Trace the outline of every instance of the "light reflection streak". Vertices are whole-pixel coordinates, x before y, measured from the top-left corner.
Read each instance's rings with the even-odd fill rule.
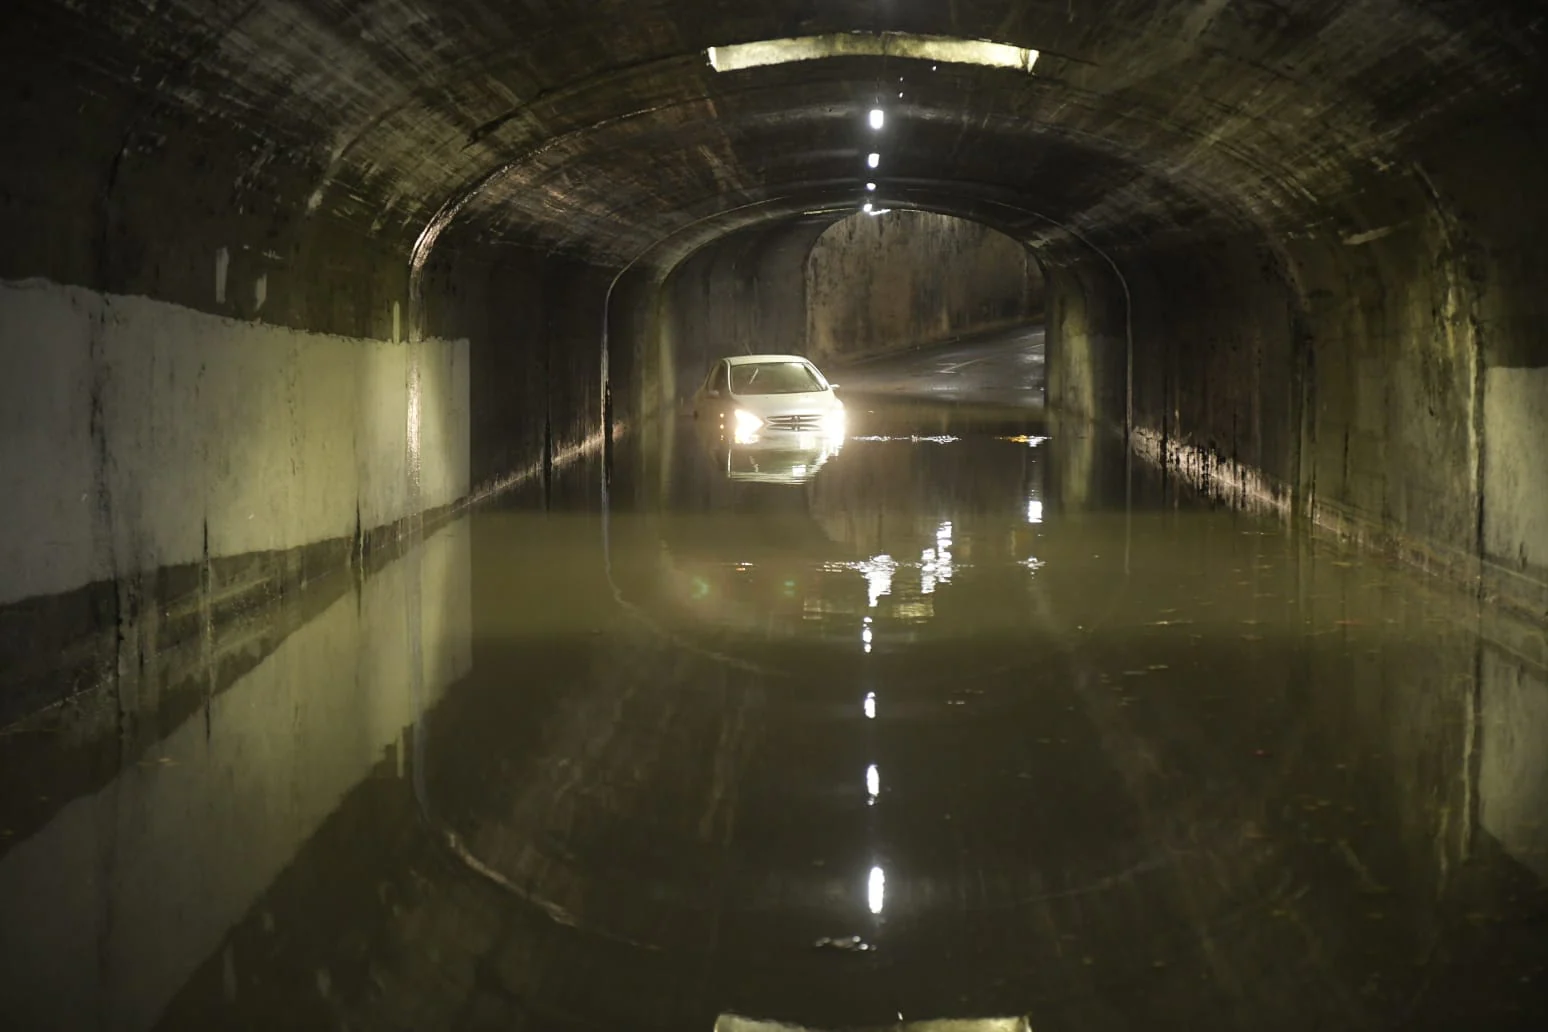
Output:
[[[1038,524],[1043,521],[1043,503],[1039,500],[1033,499],[1028,501],[1027,514],[1027,520],[1029,523]]]
[[[866,561],[855,564],[855,568],[862,572],[866,579],[868,588],[868,608],[876,608],[881,597],[891,594],[893,576],[899,564],[889,555],[883,554]]]
[[[922,442],[944,444],[956,442],[961,438],[951,435],[920,436],[916,435],[904,436],[872,435],[870,436],[856,436],[851,440],[859,441],[882,442]]]
[[[953,540],[952,522],[948,521],[941,524],[936,533],[936,544],[934,548],[925,548],[921,555],[921,593],[931,595],[939,584],[949,583],[953,574],[953,558],[950,550]]]

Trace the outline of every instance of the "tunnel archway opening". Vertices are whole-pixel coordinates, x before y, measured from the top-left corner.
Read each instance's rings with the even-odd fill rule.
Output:
[[[1034,255],[1017,240],[977,221],[927,211],[880,208],[843,218],[824,231],[813,244],[806,261],[807,334],[806,353],[817,361],[839,364],[1028,324],[1042,318],[1043,277]]]
[[[653,346],[678,387],[663,400],[674,403],[701,381],[710,361],[724,355],[750,353],[803,353],[821,366],[836,366],[1036,323],[1043,313],[1043,277],[1037,257],[1017,239],[983,222],[941,212],[904,208],[867,212],[845,206],[731,230],[696,249],[661,276],[659,320]]]

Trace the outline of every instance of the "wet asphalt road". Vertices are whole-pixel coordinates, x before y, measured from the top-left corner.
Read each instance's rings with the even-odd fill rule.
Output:
[[[1021,1018],[1033,1029],[1542,1029],[1548,969],[1548,681],[1539,662],[1541,637],[1401,568],[1204,499],[1125,458],[1121,442],[1048,421],[1037,403],[1041,364],[1028,334],[837,372],[851,416],[848,440],[795,455],[732,455],[687,420],[650,427],[620,446],[610,476],[594,458],[428,534],[423,546],[313,605],[305,620],[274,613],[228,648],[252,660],[201,713],[169,728],[144,757],[114,767],[51,728],[52,770],[97,763],[97,788],[72,793],[38,780],[8,783],[7,813],[54,791],[49,820],[0,842],[0,1009],[16,1028],[731,1029],[731,1014],[838,1029],[942,1018]]]
[[[967,402],[996,407],[1042,408],[1044,401],[1044,331],[1041,325],[979,335],[961,341],[916,352],[870,360],[830,373],[843,387],[885,397],[918,397],[944,402]]]

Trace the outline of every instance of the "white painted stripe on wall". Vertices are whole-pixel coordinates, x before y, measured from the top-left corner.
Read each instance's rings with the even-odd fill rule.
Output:
[[[99,376],[114,550],[120,573],[201,559],[206,518],[212,556],[295,547],[354,532],[357,500],[365,528],[392,523],[409,512],[405,454],[408,410],[406,344],[313,333],[215,316],[164,302],[30,280],[0,283],[0,581],[0,604],[62,592],[111,577],[106,550],[93,540],[93,513],[99,498],[92,432],[92,379]],[[463,498],[469,491],[468,341],[422,341],[421,421],[424,506],[435,507]],[[93,333],[100,364],[93,366]]]

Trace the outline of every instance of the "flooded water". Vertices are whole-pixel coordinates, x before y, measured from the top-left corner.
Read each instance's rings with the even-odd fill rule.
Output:
[[[731,1015],[833,1029],[951,1018],[1021,1018],[1033,1030],[1548,1028],[1548,691],[1541,636],[1405,570],[1208,501],[1125,458],[1121,441],[1053,425],[1012,396],[993,406],[900,399],[891,391],[850,396],[849,439],[785,454],[728,451],[688,420],[648,427],[620,443],[607,479],[599,456],[428,533],[423,544],[270,631],[224,646],[250,661],[196,713],[166,727],[138,756],[107,761],[81,731],[16,732],[0,748],[38,758],[33,775],[6,779],[8,836],[0,840],[0,1009],[16,1028],[699,1029],[753,1027]]]

